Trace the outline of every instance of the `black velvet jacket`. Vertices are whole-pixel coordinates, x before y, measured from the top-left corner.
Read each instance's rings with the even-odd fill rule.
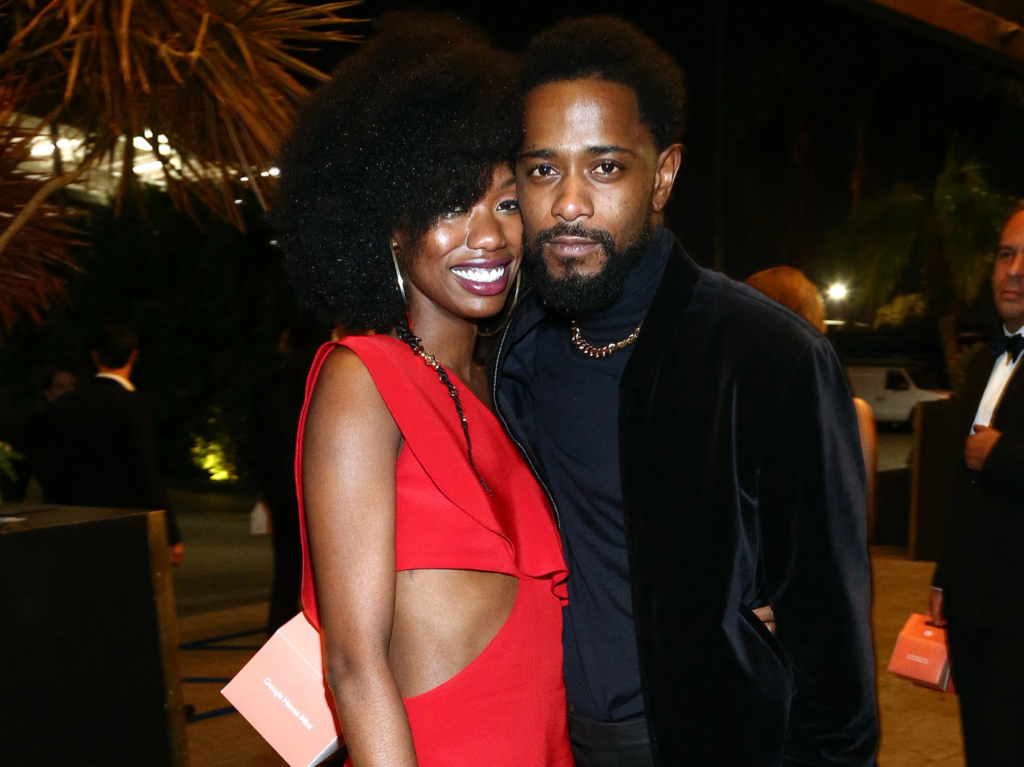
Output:
[[[676,244],[620,385],[619,444],[634,610],[646,707],[655,762],[663,767],[757,767],[773,765],[873,766],[878,734],[870,624],[870,572],[867,552],[864,476],[855,412],[845,377],[828,341],[786,310],[750,288],[698,266]],[[541,323],[555,322],[529,293],[499,342],[491,370],[494,401],[503,424],[533,466],[537,466],[520,418],[534,347],[530,339]],[[774,607],[778,629],[774,637],[749,609],[767,601]]]

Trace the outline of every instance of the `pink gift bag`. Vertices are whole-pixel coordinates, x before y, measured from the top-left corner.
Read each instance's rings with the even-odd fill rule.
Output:
[[[324,678],[319,634],[301,613],[277,631],[221,692],[235,708],[285,760],[290,767],[314,767],[338,750],[340,739]]]

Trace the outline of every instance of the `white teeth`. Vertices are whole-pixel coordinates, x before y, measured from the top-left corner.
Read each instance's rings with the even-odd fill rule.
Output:
[[[474,267],[456,267],[451,269],[453,273],[467,280],[479,283],[490,283],[495,282],[503,277],[505,273],[505,267],[498,267],[493,269],[489,269]]]

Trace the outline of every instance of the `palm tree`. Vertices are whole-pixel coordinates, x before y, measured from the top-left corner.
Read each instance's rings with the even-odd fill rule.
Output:
[[[831,262],[856,264],[859,272],[858,291],[869,321],[895,291],[910,266],[920,265],[922,290],[930,312],[938,317],[947,364],[951,364],[956,354],[956,327],[967,306],[977,298],[989,275],[992,256],[1010,201],[992,190],[985,179],[982,166],[974,159],[964,159],[951,147],[929,198],[904,183],[873,199],[863,200],[848,220],[825,236],[823,254]]]
[[[870,322],[879,308],[895,290],[911,262],[925,216],[925,200],[911,187],[901,184],[877,197],[862,200],[851,215],[843,224],[827,233],[824,240],[822,252],[826,260],[837,264],[854,265],[858,275],[856,296]]]
[[[309,90],[305,83],[327,79],[325,74],[296,57],[296,52],[321,45],[358,39],[344,30],[356,21],[338,15],[359,0],[310,5],[282,0],[0,0],[0,34],[10,42],[0,57],[0,90],[12,116],[34,116],[42,136],[57,126],[73,135],[80,148],[74,157],[59,161],[39,184],[18,187],[18,193],[0,199],[0,259],[7,264],[9,249],[22,242],[21,262],[26,264],[35,242],[37,266],[22,275],[31,284],[55,253],[33,224],[41,221],[40,210],[49,196],[105,163],[119,176],[114,203],[119,210],[125,193],[137,185],[136,148],[150,146],[164,183],[175,202],[190,211],[197,200],[241,228],[245,222],[234,201],[247,192],[265,207],[273,177],[270,173],[275,152]],[[6,323],[11,308],[6,297],[0,297],[0,311]],[[44,280],[36,290],[50,296],[54,283]],[[31,312],[46,302],[20,303]]]
[[[39,132],[26,126],[13,109],[11,91],[0,88],[0,221],[10,221],[34,199],[42,200],[34,211],[12,235],[0,255],[0,341],[14,325],[20,312],[24,313],[37,322],[41,321],[43,311],[62,295],[68,279],[76,271],[69,248],[81,242],[81,233],[74,228],[73,217],[45,200],[47,180],[32,177],[22,169],[31,152],[31,141]]]

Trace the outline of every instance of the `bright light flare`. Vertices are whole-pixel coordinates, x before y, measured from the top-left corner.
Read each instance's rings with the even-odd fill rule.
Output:
[[[49,156],[54,152],[55,146],[53,143],[47,142],[43,142],[34,144],[31,149],[31,155],[36,157]]]
[[[828,288],[828,295],[830,299],[840,301],[844,299],[848,296],[848,290],[847,286],[841,283],[836,283]]]

